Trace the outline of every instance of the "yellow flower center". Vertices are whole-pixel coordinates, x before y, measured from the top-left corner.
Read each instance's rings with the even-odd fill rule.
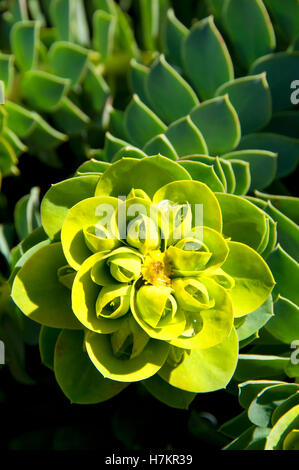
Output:
[[[165,261],[165,254],[158,250],[154,250],[149,253],[145,258],[145,260],[141,270],[143,277],[146,283],[151,284],[155,286],[163,286],[163,287],[171,285],[171,280],[169,277],[169,270],[166,262]]]

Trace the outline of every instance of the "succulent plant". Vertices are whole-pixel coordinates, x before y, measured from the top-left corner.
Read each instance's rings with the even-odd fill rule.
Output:
[[[287,383],[282,381],[264,380],[255,381],[254,380],[244,382],[239,385],[239,402],[244,411],[239,415],[223,425],[219,430],[234,440],[224,448],[227,450],[298,450],[299,446],[299,385],[296,383]]]
[[[60,0],[27,2],[16,0],[8,3],[2,14],[1,24],[0,79],[5,90],[5,106],[1,108],[1,170],[4,175],[14,172],[18,156],[25,151],[35,156],[48,165],[59,167],[61,163],[58,147],[67,142],[63,153],[72,152],[74,161],[85,152],[85,142],[94,142],[94,146],[100,144],[103,125],[102,117],[105,106],[109,104],[110,86],[114,92],[118,79],[126,70],[130,58],[139,56],[127,16],[116,3],[110,0],[90,0],[86,8],[82,0]],[[102,75],[109,74],[109,86]],[[117,85],[117,92],[121,93],[121,86]]]
[[[213,192],[206,184],[192,179],[188,172],[177,163],[159,155],[140,160],[125,157],[112,165],[96,162],[97,171],[71,178],[51,187],[41,203],[41,216],[45,239],[36,244],[35,231],[30,235],[27,245],[31,249],[22,255],[15,253],[15,266],[10,279],[13,300],[24,314],[43,325],[40,337],[41,354],[44,362],[54,368],[57,381],[66,395],[74,402],[91,403],[105,400],[118,393],[131,382],[141,381],[158,398],[172,406],[182,407],[198,393],[224,388],[233,376],[238,356],[238,333],[242,332],[242,340],[252,336],[271,317],[272,305],[271,292],[274,285],[272,274],[263,257],[273,250],[276,229],[269,238],[269,216],[250,202],[235,195]],[[245,219],[231,217],[232,212],[246,215]]]
[[[265,6],[261,0],[242,0],[242,4],[233,0],[222,2],[207,2],[216,17],[218,28],[212,15],[196,21],[189,30],[176,18],[172,10],[168,9],[162,51],[150,65],[132,61],[130,79],[133,97],[126,109],[118,112],[119,120],[113,115],[103,152],[93,153],[100,159],[114,161],[123,155],[125,147],[138,157],[159,153],[175,160],[197,155],[197,161],[212,166],[221,182],[221,173],[228,174],[227,192],[245,194],[249,190],[260,190],[270,186],[275,178],[283,178],[292,172],[298,164],[299,150],[297,127],[298,114],[297,107],[291,102],[292,84],[299,71],[299,57],[295,42],[286,52],[273,52],[276,43],[274,30]],[[292,21],[290,8],[287,14],[293,26],[293,31],[286,31],[290,42],[299,31],[296,21]],[[269,11],[280,18],[277,4],[269,0]],[[238,180],[243,181],[242,187],[235,186],[233,181],[236,174]],[[246,162],[250,168],[250,181],[247,174]],[[291,1],[293,8],[298,10],[298,3]],[[219,28],[227,38],[225,42]]]

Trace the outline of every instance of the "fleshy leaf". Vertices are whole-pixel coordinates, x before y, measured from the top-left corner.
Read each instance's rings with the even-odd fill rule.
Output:
[[[170,61],[175,64],[182,67],[182,60],[181,53],[182,45],[184,38],[188,35],[188,30],[176,17],[172,8],[167,11],[167,19],[165,35],[166,48],[167,52],[167,57],[170,58]]]
[[[222,85],[218,88],[215,95],[218,96],[228,94],[229,98],[237,113],[240,121],[242,134],[247,134],[251,132],[254,132],[264,127],[270,120],[272,112],[272,104],[271,93],[267,82],[265,72],[258,75],[238,78]]]
[[[161,134],[154,137],[149,141],[147,143],[144,148],[144,152],[148,155],[155,155],[159,154],[164,156],[173,160],[177,160],[178,158],[176,151],[171,143],[168,139],[165,134]]]
[[[139,160],[130,158],[124,158],[109,168],[101,177],[97,186],[95,196],[108,195],[116,197],[127,196],[132,188],[139,189],[143,189],[151,198],[157,190],[162,186],[172,181],[191,179],[189,173],[178,164],[164,157],[158,155]]]
[[[299,160],[299,139],[295,139],[278,134],[268,133],[260,133],[258,134],[249,134],[243,137],[238,147],[239,150],[252,149],[263,149],[278,154],[277,163],[277,170],[276,177],[279,178],[287,175],[296,168]]]
[[[215,196],[211,190],[204,184],[197,181],[191,181],[187,183],[186,181],[175,181],[159,188],[153,198],[153,203],[158,204],[162,201],[168,200],[172,203],[179,204],[189,204],[191,207],[193,218],[193,226],[206,226],[221,231],[222,227],[222,219],[219,205]],[[201,216],[200,211],[197,210],[198,205],[202,205],[203,209],[203,214],[202,212],[203,220],[201,224],[197,218]]]
[[[16,63],[22,71],[26,71],[34,68],[36,63],[37,57],[39,26],[37,22],[29,21],[24,21],[15,23],[11,31],[11,44],[13,52],[15,57]]]
[[[251,180],[250,189],[262,189],[270,185],[274,179],[276,174],[277,168],[277,154],[266,150],[241,150],[222,155],[222,158],[230,161],[236,159],[244,161],[249,163],[250,167],[250,172]]]
[[[267,329],[268,325],[274,317],[273,314],[273,305],[272,298],[270,295],[263,304],[258,308],[245,317],[242,318],[242,322],[239,328],[237,326],[237,330],[239,341],[243,341],[250,337],[253,333],[257,332],[266,324]]]
[[[275,283],[273,277],[269,268],[263,259],[251,248],[241,243],[233,242],[228,241],[229,251],[229,255],[221,268],[235,280],[235,286],[230,290],[230,294],[233,304],[235,316],[237,317],[245,315],[255,310],[263,304],[270,294]]]
[[[96,315],[96,302],[101,289],[101,287],[93,282],[91,275],[92,269],[97,262],[101,260],[103,253],[96,253],[88,258],[82,265],[75,278],[72,290],[72,306],[74,313],[82,325],[83,325],[90,330],[105,334],[114,332],[120,328],[123,322],[123,318],[111,320]]]
[[[296,280],[298,279],[299,266],[298,263],[281,248],[279,244],[269,256],[267,260],[277,284],[274,291],[278,293],[282,296],[293,302],[299,306],[299,295],[298,288]]]
[[[151,66],[146,82],[147,93],[152,104],[153,109],[166,125],[188,114],[191,109],[199,102],[195,93],[187,82],[180,76],[176,70],[167,63],[163,55],[161,55],[157,61]]]
[[[249,67],[254,60],[270,52],[276,46],[275,35],[271,21],[262,0],[240,0],[227,0],[223,9],[224,24],[231,40],[240,58],[245,66]],[[254,31],[251,29],[254,24]]]
[[[181,118],[177,121],[173,122],[168,128],[165,134],[173,146],[178,156],[180,157],[188,155],[200,153],[203,154],[208,154],[208,149],[205,140],[202,134],[195,125],[189,116]]]
[[[110,224],[113,213],[118,205],[118,199],[110,197],[93,197],[84,199],[69,209],[63,223],[61,234],[61,239],[63,248],[67,261],[74,269],[78,270],[84,260],[90,256],[92,252],[85,238],[84,229],[90,228],[93,234],[99,238],[99,246],[97,246],[97,251],[101,245],[103,250],[113,248],[119,244],[111,230]],[[105,233],[102,229],[103,225],[106,230]]]
[[[57,41],[52,46],[49,51],[48,60],[53,73],[61,77],[71,80],[71,86],[74,87],[79,83],[86,69],[88,56],[88,51],[80,46],[69,42]]]
[[[56,238],[62,227],[65,218],[69,209],[82,200],[93,196],[99,177],[96,175],[85,175],[79,177],[71,178],[56,184],[51,187],[43,198],[41,206],[41,216],[43,227],[50,238]]]
[[[104,377],[121,382],[133,382],[145,379],[154,375],[163,365],[168,355],[169,347],[167,343],[153,339],[151,338],[141,353],[136,357],[129,359],[120,359],[113,355],[110,339],[107,335],[103,335],[94,333],[88,333],[85,340],[87,352],[91,360]]]
[[[162,133],[166,130],[166,126],[140,99],[137,95],[134,95],[130,103],[126,109],[124,118],[125,120],[125,128],[133,144],[141,148],[151,139],[156,135]]]
[[[31,105],[38,109],[46,111],[51,111],[57,107],[63,97],[67,92],[70,80],[61,78],[43,71],[29,71],[26,72],[22,81],[22,90],[25,97]],[[33,89],[35,93],[31,93]]]
[[[206,184],[212,191],[219,192],[223,192],[224,190],[223,186],[215,171],[213,166],[198,162],[185,159],[181,159],[179,162],[181,166],[182,166],[188,171],[194,181],[195,180],[200,181]]]
[[[220,205],[223,219],[223,232],[226,237],[230,237],[232,240],[243,243],[250,246],[256,250],[261,246],[267,229],[266,219],[267,217],[264,212],[245,199],[237,196],[223,193],[217,193],[216,197]]]
[[[57,339],[62,329],[53,328],[42,326],[40,331],[39,340],[39,346],[42,363],[52,370],[54,370],[54,352]]]
[[[218,345],[211,348],[198,350],[194,349],[186,352],[182,361],[177,367],[173,368],[166,363],[159,372],[160,377],[171,385],[183,390],[196,393],[204,393],[220,389],[225,388],[233,374],[237,363],[238,353],[238,342],[237,335],[234,328],[228,338]]]
[[[272,97],[273,109],[274,112],[290,108],[292,107],[291,96],[291,90],[290,86],[295,77],[297,77],[299,72],[299,52],[295,52],[291,53],[287,52],[280,52],[267,55],[256,60],[251,68],[250,73],[255,75],[266,71],[267,78],[270,88]]]
[[[238,363],[236,371],[234,375],[234,379],[239,381],[252,380],[267,378],[271,379],[275,378],[279,378],[285,375],[284,373],[284,369],[289,359],[285,357],[276,356],[268,355],[244,354],[240,354]]]
[[[190,114],[191,119],[202,134],[207,144],[210,155],[218,155],[230,151],[238,145],[241,136],[240,123],[236,112],[227,95],[208,100],[194,108]],[[204,153],[202,152],[192,152],[195,153]]]
[[[299,422],[299,405],[292,408],[284,415],[280,418],[272,429],[267,439],[265,450],[277,450],[282,449],[283,441],[291,430],[298,428]]]
[[[65,330],[59,335],[56,345],[55,350],[54,368],[56,380],[66,396],[70,399],[71,403],[84,404],[90,404],[103,402],[115,396],[128,386],[129,384],[112,381],[103,377],[90,360],[87,353],[84,349],[84,333],[80,331],[77,332]]]
[[[212,15],[194,24],[190,32],[185,38],[182,47],[182,54],[185,73],[190,80],[199,95],[203,99],[208,99],[213,97],[215,92],[219,86],[223,83],[233,79],[234,75],[233,66],[229,53],[222,37],[215,25]],[[213,61],[210,60],[213,56]],[[209,70],[208,74],[205,72]]]
[[[80,323],[76,320],[71,307],[71,294],[69,289],[59,282],[57,272],[60,267],[66,265],[66,261],[62,250],[61,243],[55,243],[55,244],[44,246],[34,253],[26,262],[16,275],[12,288],[12,297],[14,301],[23,313],[33,320],[46,326],[57,328],[61,328],[76,329],[80,328]]]

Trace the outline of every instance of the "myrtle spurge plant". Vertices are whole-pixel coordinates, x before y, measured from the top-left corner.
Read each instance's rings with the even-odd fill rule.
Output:
[[[20,309],[32,319],[44,325],[41,333],[40,344],[42,354],[49,355],[49,340],[54,349],[54,370],[59,384],[73,402],[98,402],[112,397],[131,382],[161,380],[176,395],[181,390],[194,393],[211,391],[225,387],[234,373],[238,356],[238,337],[234,322],[247,318],[269,300],[275,281],[262,255],[269,249],[269,240],[265,234],[268,216],[249,202],[237,196],[214,192],[205,184],[191,179],[188,173],[178,164],[160,156],[140,160],[125,158],[110,166],[101,176],[95,174],[76,177],[53,186],[45,196],[41,208],[43,227],[49,238],[34,247],[32,256],[18,260],[13,276],[12,298]],[[249,233],[239,221],[232,227],[226,218],[230,211],[244,210],[253,223]],[[78,389],[77,382],[86,366],[88,373]]]

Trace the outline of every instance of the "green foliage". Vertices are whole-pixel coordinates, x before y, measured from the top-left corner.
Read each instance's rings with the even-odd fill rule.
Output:
[[[140,159],[123,158],[100,172],[96,164],[89,175],[75,177],[53,186],[45,196],[42,205],[42,223],[51,243],[36,247],[33,254],[15,271],[12,283],[12,297],[17,306],[30,318],[44,325],[40,339],[41,354],[45,363],[54,369],[58,383],[73,403],[102,402],[122,390],[117,384],[143,381],[147,389],[164,402],[168,402],[168,386],[170,406],[188,407],[188,394],[207,392],[225,387],[235,371],[238,355],[238,320],[242,317],[247,321],[253,311],[255,318],[240,335],[241,340],[251,335],[265,323],[272,310],[271,292],[275,281],[266,263],[256,250],[267,245],[264,241],[267,232],[269,216],[241,197],[212,192],[206,184],[192,179],[186,169],[165,157],[156,156]],[[230,223],[231,211],[237,212],[239,205],[248,221],[246,226],[237,218],[232,227]],[[80,390],[75,385],[83,369],[89,371]],[[198,205],[204,206],[203,219],[198,219]],[[265,319],[261,320],[257,314],[264,307]],[[181,212],[187,200],[187,212]],[[57,340],[58,328],[63,330]],[[78,342],[78,346],[71,347],[72,342]],[[248,223],[252,224],[249,237]]]
[[[246,410],[236,417],[221,426],[220,431],[227,436],[235,439],[223,449],[227,450],[297,450],[299,445],[298,436],[299,414],[299,385],[294,383],[267,381],[262,380],[256,381],[245,381],[239,385],[239,401],[241,406]]]

